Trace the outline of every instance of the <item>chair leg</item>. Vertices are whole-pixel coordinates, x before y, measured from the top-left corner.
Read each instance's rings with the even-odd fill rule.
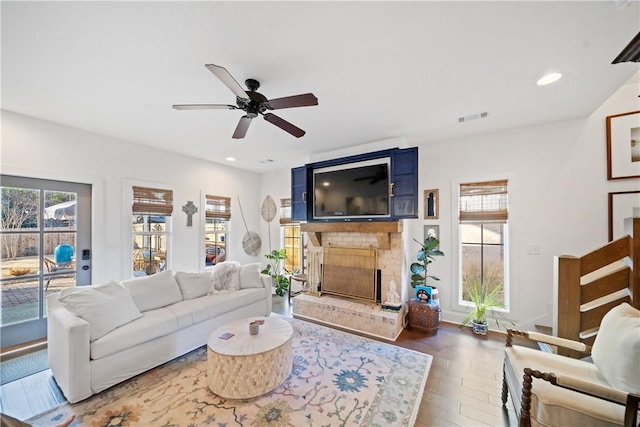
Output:
[[[502,393],[501,397],[503,406],[505,406],[507,402],[508,398],[508,388],[506,378],[506,367],[503,363],[503,376]]]

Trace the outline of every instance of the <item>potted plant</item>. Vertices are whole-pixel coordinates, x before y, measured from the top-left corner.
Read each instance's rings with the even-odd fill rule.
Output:
[[[464,282],[464,290],[473,304],[473,308],[459,326],[461,328],[471,323],[473,327],[473,332],[480,335],[486,335],[488,328],[487,314],[491,314],[498,327],[500,326],[500,321],[507,322],[515,326],[515,324],[495,309],[504,308],[501,295],[503,288],[502,284],[489,280],[489,284],[485,284],[480,278],[479,274],[466,275]]]
[[[444,256],[444,253],[438,249],[440,241],[437,238],[433,232],[429,232],[423,243],[415,239],[414,239],[421,247],[416,256],[418,262],[411,263],[410,270],[412,274],[411,279],[411,286],[415,289],[417,285],[427,285],[427,279],[430,278],[436,281],[441,280],[436,276],[428,274],[428,265],[436,260],[436,256]]]
[[[284,260],[286,260],[286,253],[284,248],[279,250],[273,250],[265,256],[269,261],[266,267],[260,272],[263,274],[267,274],[271,276],[276,288],[276,294],[283,297],[288,288],[288,275],[282,274],[287,272],[284,266]]]

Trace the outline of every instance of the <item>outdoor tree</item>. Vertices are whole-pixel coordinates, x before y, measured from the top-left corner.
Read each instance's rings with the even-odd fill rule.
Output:
[[[30,226],[37,225],[38,191],[13,188],[1,187],[2,210],[1,214],[1,227],[3,231],[25,228]],[[20,235],[2,232],[2,248],[4,257],[13,260],[17,257],[18,251]]]

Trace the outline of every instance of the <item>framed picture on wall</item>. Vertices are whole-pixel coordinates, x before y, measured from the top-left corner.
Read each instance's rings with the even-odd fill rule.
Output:
[[[608,180],[632,178],[640,178],[640,111],[635,111],[606,117],[607,145],[607,176]]]
[[[440,240],[439,225],[430,225],[426,224],[428,225],[424,225],[424,240],[425,240],[430,236],[432,236]],[[433,249],[439,249],[439,244],[438,246]]]
[[[438,189],[424,190],[424,219],[439,219],[439,193]]]
[[[610,242],[632,232],[626,228],[631,226],[631,218],[635,216],[640,218],[640,190],[634,191],[612,192],[608,193],[608,215],[609,219],[608,223],[609,237]]]

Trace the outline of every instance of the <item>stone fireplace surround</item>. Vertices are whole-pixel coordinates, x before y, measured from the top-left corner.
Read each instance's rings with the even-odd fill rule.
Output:
[[[386,222],[301,223],[301,231],[306,232],[308,237],[307,260],[317,254],[322,254],[326,245],[348,247],[377,248],[377,268],[381,274],[381,292],[380,299],[384,302],[389,291],[391,280],[395,281],[400,289],[402,282],[402,272],[404,256],[401,221]],[[300,294],[293,299],[293,313],[294,317],[315,321],[389,340],[395,340],[403,329],[404,307],[398,312],[383,311],[379,304],[331,295],[319,295]],[[314,284],[310,283],[312,289]]]

